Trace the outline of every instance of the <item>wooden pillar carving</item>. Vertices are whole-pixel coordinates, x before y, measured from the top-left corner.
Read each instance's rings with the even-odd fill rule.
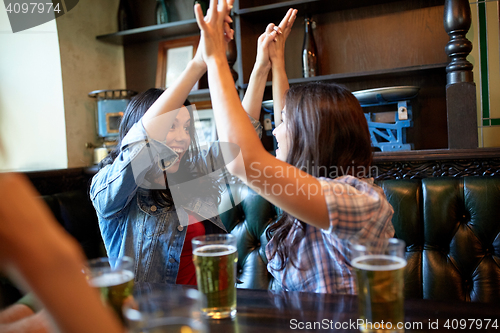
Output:
[[[448,130],[448,149],[455,149],[478,148],[478,143],[477,111],[476,102],[476,87],[474,82],[472,73],[473,65],[466,59],[472,49],[472,43],[465,37],[471,25],[471,12],[468,0],[445,0],[444,11],[444,27],[451,39],[446,46],[445,51],[451,60],[446,69],[447,75],[446,100],[447,104]]]

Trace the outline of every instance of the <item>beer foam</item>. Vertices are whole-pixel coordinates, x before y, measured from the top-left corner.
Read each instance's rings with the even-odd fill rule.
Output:
[[[98,276],[91,279],[90,284],[94,287],[108,287],[122,284],[131,280],[134,278],[134,273],[130,271],[126,270],[124,271],[107,273],[101,276]]]
[[[205,245],[198,248],[194,250],[193,254],[199,256],[211,257],[216,256],[222,256],[231,254],[235,252],[236,252],[236,247],[235,247],[231,245],[215,244],[211,244],[209,245]],[[223,248],[225,250],[219,250],[219,249]],[[218,251],[213,251],[217,249]]]
[[[395,270],[400,269],[406,266],[406,260],[402,258],[394,256],[386,255],[363,255],[352,260],[351,265],[358,269],[373,271],[384,271]],[[361,263],[363,261],[368,260],[372,260],[375,259],[379,259],[390,260],[396,263],[394,263],[383,265],[376,265]]]

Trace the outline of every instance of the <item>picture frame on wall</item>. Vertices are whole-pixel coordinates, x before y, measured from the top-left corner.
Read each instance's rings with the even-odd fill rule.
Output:
[[[156,76],[156,88],[168,88],[179,76],[187,66],[190,60],[192,60],[196,52],[200,37],[198,36],[192,36],[179,39],[162,41],[159,43]],[[192,90],[198,90],[200,83],[196,83]]]
[[[197,110],[194,113],[195,123],[195,127],[198,138],[200,145],[210,144],[218,139],[217,135],[216,126],[213,110],[211,105],[211,101],[203,101],[199,102],[194,102],[194,108]]]

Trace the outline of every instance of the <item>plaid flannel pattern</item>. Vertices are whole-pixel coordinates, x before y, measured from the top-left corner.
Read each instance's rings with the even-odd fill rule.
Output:
[[[283,290],[304,291],[323,293],[333,293],[356,294],[355,275],[350,264],[349,242],[353,240],[379,240],[394,237],[394,229],[391,222],[393,210],[381,188],[373,184],[373,179],[363,180],[350,176],[344,176],[335,179],[323,178],[318,179],[324,194],[328,209],[330,221],[330,229],[326,230],[307,225],[304,230],[296,219],[285,241],[289,244],[295,244],[290,252],[294,257],[295,267],[288,257],[285,269],[281,271],[275,269],[279,263],[279,259],[275,257],[269,260],[268,269]],[[268,259],[271,248],[270,242],[267,249]]]

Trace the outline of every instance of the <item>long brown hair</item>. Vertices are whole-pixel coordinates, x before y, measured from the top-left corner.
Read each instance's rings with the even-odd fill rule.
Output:
[[[334,178],[345,175],[363,177],[369,169],[372,161],[371,141],[367,123],[362,109],[357,99],[345,88],[339,85],[316,82],[307,84],[292,86],[285,95],[286,119],[285,123],[288,134],[288,153],[286,162],[306,172],[315,177],[323,177]],[[278,220],[267,229],[266,234],[272,245],[272,257],[278,255],[280,262],[279,270],[284,270],[288,257],[295,268],[296,252],[291,250],[295,244],[289,244],[285,241],[296,218],[284,211]],[[303,222],[299,221],[301,227],[304,231],[308,226]]]

